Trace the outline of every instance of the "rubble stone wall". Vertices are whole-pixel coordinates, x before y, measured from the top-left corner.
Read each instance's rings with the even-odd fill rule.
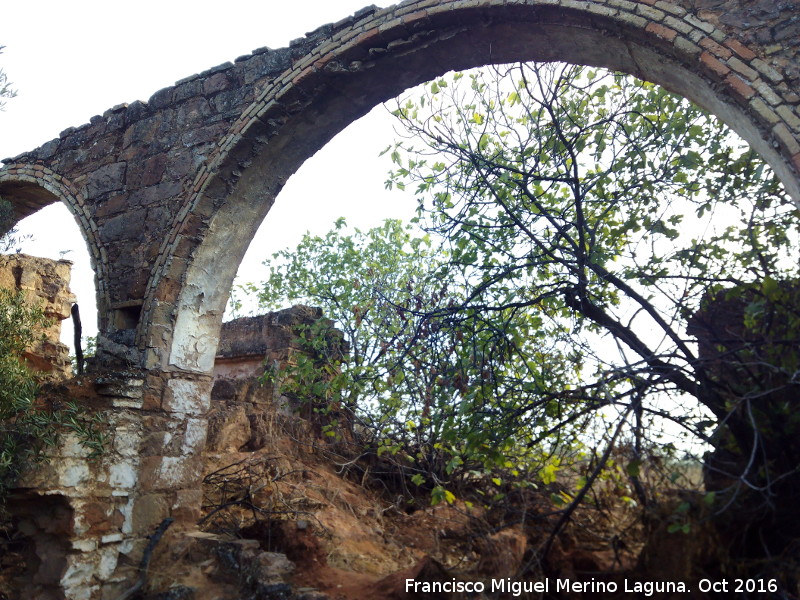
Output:
[[[71,308],[76,299],[69,288],[72,262],[65,260],[58,261],[21,254],[0,255],[0,288],[22,292],[28,304],[40,306],[51,324],[42,330],[31,348],[26,352],[25,359],[32,369],[47,374],[48,379],[63,379],[73,375],[69,357],[69,348],[60,341],[62,321],[71,317]]]
[[[282,366],[286,364],[292,353],[302,351],[298,338],[298,327],[308,327],[323,317],[321,309],[298,305],[291,308],[258,316],[239,318],[223,323],[213,371],[215,381],[222,379],[247,379],[259,377],[264,373],[265,367]]]

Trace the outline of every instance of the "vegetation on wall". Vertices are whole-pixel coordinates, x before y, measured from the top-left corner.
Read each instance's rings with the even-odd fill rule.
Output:
[[[48,325],[49,321],[41,307],[32,303],[21,290],[0,289],[0,512],[5,502],[8,491],[22,471],[44,457],[43,450],[56,444],[60,433],[64,431],[74,431],[94,455],[102,451],[103,437],[97,428],[100,416],[88,417],[73,403],[67,402],[60,406],[48,406],[37,400],[40,381],[36,373],[29,369],[23,358],[25,352]],[[16,234],[16,217],[12,204],[0,196],[0,252],[8,252],[16,248],[20,240]],[[17,93],[9,87],[6,74],[0,69],[0,99],[14,97]],[[5,104],[0,100],[0,110],[4,110]]]
[[[38,400],[40,389],[40,377],[25,364],[24,353],[50,323],[40,306],[31,303],[23,292],[0,288],[0,510],[5,501],[8,490],[16,481],[20,473],[45,457],[46,450],[55,446],[61,433],[69,431],[76,434],[81,443],[88,448],[90,455],[100,455],[104,440],[98,426],[102,415],[89,416],[73,402],[62,402],[56,405]]]

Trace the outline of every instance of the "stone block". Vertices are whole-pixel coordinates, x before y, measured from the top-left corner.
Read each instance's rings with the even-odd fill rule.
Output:
[[[800,132],[800,119],[795,111],[790,107],[786,105],[782,105],[777,108],[776,111],[781,117],[790,127],[796,131]]]
[[[83,536],[95,538],[112,533],[117,533],[121,530],[124,520],[123,514],[107,502],[99,500],[91,500],[84,503],[76,504],[75,526],[76,534]]]
[[[103,548],[98,551],[99,556],[95,573],[96,578],[102,581],[106,581],[112,576],[117,566],[119,553],[115,543],[114,545]],[[114,536],[106,536],[103,538],[114,538],[112,542],[117,542],[121,540],[121,533]],[[103,543],[111,544],[111,541]]]
[[[77,554],[68,556],[66,569],[60,579],[60,583],[64,588],[69,589],[84,587],[86,583],[90,582],[96,566],[95,561],[95,557],[90,554]]]
[[[66,488],[73,488],[84,487],[90,484],[92,480],[92,474],[86,461],[81,459],[67,458],[62,458],[53,465],[56,471],[59,485]]]
[[[637,12],[652,22],[661,22],[666,16],[664,12],[656,8],[639,3],[636,8]]]
[[[773,127],[772,131],[779,141],[781,145],[785,147],[789,154],[794,155],[800,152],[800,143],[797,138],[788,128],[785,123],[779,123]]]
[[[123,460],[111,465],[109,472],[109,485],[115,488],[129,489],[133,489],[137,483],[138,475],[138,464],[132,460]]]
[[[64,589],[68,594],[68,598],[71,600],[93,600],[96,598],[99,591],[99,586],[95,585],[77,585]]]
[[[751,100],[750,104],[753,109],[758,115],[771,124],[777,123],[781,118],[759,98],[755,98]]]
[[[188,489],[178,490],[175,495],[171,513],[176,522],[191,524],[197,523],[201,517],[202,492],[198,487]]]
[[[181,450],[181,455],[189,455],[202,453],[205,447],[207,437],[208,423],[207,418],[191,418],[187,420]]]
[[[146,457],[141,460],[140,489],[145,491],[166,490],[186,488],[199,485],[202,478],[203,461],[201,455],[195,455],[188,457]]]
[[[98,168],[89,174],[86,183],[86,193],[89,198],[93,198],[105,193],[121,190],[124,186],[127,163],[123,161],[110,164]]]
[[[219,72],[210,76],[204,81],[202,90],[203,94],[208,95],[216,94],[229,88],[235,83],[228,75],[226,72]]]
[[[686,53],[691,55],[695,55],[699,54],[702,50],[700,47],[682,36],[678,36],[674,41],[674,46],[679,50]]]
[[[136,498],[133,505],[132,518],[132,533],[135,535],[149,535],[170,513],[170,507],[164,494],[148,494]]]
[[[782,99],[774,92],[770,86],[766,84],[762,79],[753,82],[753,86],[764,99],[771,105],[775,106],[782,103]]]
[[[163,409],[169,412],[196,415],[204,414],[209,409],[211,382],[185,379],[171,379],[168,383],[164,394]]]
[[[762,74],[772,81],[777,83],[783,80],[782,75],[774,68],[761,59],[757,58],[750,62],[751,65]]]
[[[748,79],[752,81],[758,78],[758,74],[756,71],[745,64],[738,58],[732,55],[727,61],[728,66]]]
[[[148,457],[153,456],[163,456],[169,452],[168,448],[173,438],[173,433],[168,431],[152,431],[145,434],[142,443],[140,452],[142,456]]]

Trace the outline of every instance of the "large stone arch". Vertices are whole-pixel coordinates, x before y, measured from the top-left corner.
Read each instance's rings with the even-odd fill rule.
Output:
[[[662,1],[492,0],[414,1],[381,10],[367,10],[342,24],[328,26],[325,36],[265,87],[220,140],[213,155],[198,172],[185,203],[161,249],[149,282],[139,340],[141,350],[148,350],[147,367],[202,373],[211,368],[219,325],[230,285],[241,257],[284,182],[310,156],[347,125],[376,105],[409,87],[451,70],[518,60],[558,60],[620,70],[657,83],[692,100],[720,118],[747,140],[773,167],[795,199],[800,199],[798,131],[794,91],[786,87],[783,76],[735,37],[675,4]]]

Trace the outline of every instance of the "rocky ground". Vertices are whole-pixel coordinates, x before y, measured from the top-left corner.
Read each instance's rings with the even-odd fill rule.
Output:
[[[449,581],[486,581],[516,577],[523,571],[540,579],[568,578],[578,581],[616,582],[621,591],[624,578],[688,580],[696,576],[698,564],[713,563],[713,547],[703,535],[667,534],[668,515],[655,515],[645,524],[638,511],[612,510],[591,502],[575,516],[573,524],[554,540],[546,561],[536,558],[547,541],[557,513],[550,500],[553,489],[510,493],[507,501],[490,509],[461,502],[431,506],[425,497],[411,504],[396,492],[380,466],[344,452],[342,442],[326,442],[313,420],[274,405],[253,382],[237,382],[215,401],[209,437],[204,494],[204,515],[196,531],[173,534],[169,543],[157,548],[148,575],[146,599],[161,600],[186,598],[216,600],[287,598],[313,600],[521,597],[510,592],[490,595],[441,594],[406,591],[406,579],[422,582]],[[547,592],[521,595],[530,598],[624,598],[632,595],[552,590]],[[673,597],[705,598],[698,592]]]

